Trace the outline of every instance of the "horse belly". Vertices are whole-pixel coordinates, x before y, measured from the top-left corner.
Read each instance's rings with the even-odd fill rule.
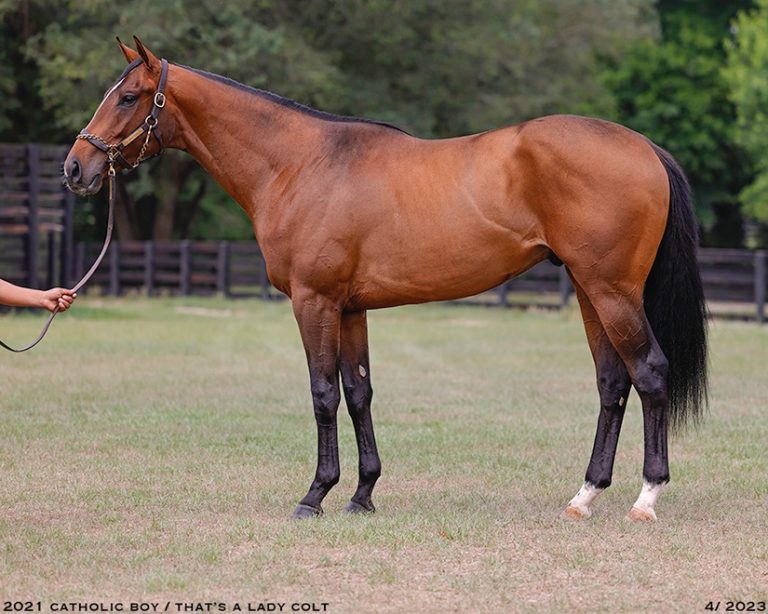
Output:
[[[456,232],[440,240],[429,240],[424,237],[411,237],[411,242],[401,240],[368,259],[368,265],[360,268],[351,285],[350,301],[355,307],[368,309],[434,301],[452,300],[474,295],[496,287],[507,279],[523,272],[547,257],[548,249],[537,242],[522,241],[512,233],[497,231],[493,233],[468,233],[465,227],[464,232]]]

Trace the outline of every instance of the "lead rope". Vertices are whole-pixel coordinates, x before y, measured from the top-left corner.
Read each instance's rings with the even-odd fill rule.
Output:
[[[106,236],[100,253],[93,265],[77,284],[71,289],[74,294],[83,287],[90,279],[96,271],[103,259],[109,246],[111,239],[113,227],[114,205],[114,198],[116,175],[114,164],[114,158],[110,154],[108,175],[109,179],[109,204]],[[9,351],[16,353],[26,352],[36,346],[44,337],[48,331],[55,317],[59,311],[58,304],[49,317],[38,337],[30,344],[21,348],[13,348],[0,340],[0,346]]]

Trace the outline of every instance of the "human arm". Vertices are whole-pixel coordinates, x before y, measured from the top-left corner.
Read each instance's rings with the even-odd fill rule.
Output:
[[[58,305],[59,311],[65,311],[70,307],[77,295],[70,290],[62,288],[53,288],[49,290],[37,290],[12,284],[0,279],[0,304],[4,304],[9,306],[26,307],[41,307],[53,312]]]

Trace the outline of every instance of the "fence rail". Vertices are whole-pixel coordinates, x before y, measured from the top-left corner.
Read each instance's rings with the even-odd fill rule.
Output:
[[[137,291],[153,296],[159,294],[249,296],[257,295],[268,300],[280,294],[269,282],[263,257],[256,242],[198,241],[123,242],[114,240],[109,248],[104,263],[94,275],[89,285],[98,287],[103,294],[116,295]],[[77,278],[81,277],[97,256],[101,246],[90,243],[79,243],[75,251],[75,268]]]
[[[0,276],[10,281],[35,287],[64,282],[71,274],[73,243],[73,227],[74,195],[63,187],[61,179],[61,164],[68,150],[67,146],[58,146],[31,144],[0,144]]]
[[[269,282],[263,257],[256,242],[198,241],[140,242],[115,242],[110,246],[107,257],[90,284],[111,295],[139,292],[149,295],[166,294],[193,295],[258,296],[268,300],[281,295]],[[710,303],[738,304],[744,308],[737,313],[764,323],[768,283],[768,258],[765,251],[703,249],[698,253],[706,297]],[[557,267],[546,261],[537,265],[521,276],[505,282],[494,291],[473,300],[508,306],[561,308],[570,302],[573,291],[565,267]],[[78,279],[98,254],[100,245],[81,242],[75,249],[75,270]]]

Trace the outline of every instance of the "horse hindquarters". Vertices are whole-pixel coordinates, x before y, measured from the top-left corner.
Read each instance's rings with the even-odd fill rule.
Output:
[[[689,186],[680,168],[666,151],[653,147],[667,174],[669,183],[669,211],[665,229],[647,280],[633,278],[633,272],[625,266],[633,259],[618,249],[609,254],[617,261],[608,263],[610,270],[623,272],[619,279],[600,279],[579,268],[573,271],[587,331],[600,379],[602,358],[611,354],[598,343],[603,333],[624,363],[634,386],[641,397],[644,418],[645,444],[642,491],[629,515],[632,520],[656,520],[655,505],[659,492],[669,479],[667,444],[668,426],[679,427],[697,419],[706,400],[706,325],[704,299],[696,257],[697,229]],[[584,486],[568,508],[581,508],[581,514],[569,513],[573,516],[588,516],[591,502],[603,487],[610,483],[610,473],[623,410],[603,415],[606,406],[602,403],[601,414],[592,457]],[[598,478],[607,476],[608,482],[601,485]]]

